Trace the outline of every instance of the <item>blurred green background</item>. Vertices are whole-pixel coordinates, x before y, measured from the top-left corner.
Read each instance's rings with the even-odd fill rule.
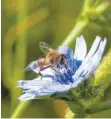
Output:
[[[22,72],[23,68],[30,62],[35,60],[44,54],[40,50],[38,45],[40,41],[44,41],[48,43],[53,48],[55,48],[63,42],[70,32],[76,22],[76,20],[80,13],[83,5],[84,0],[2,0],[2,9],[1,7],[2,16],[1,21],[2,19],[2,45],[1,43],[2,49],[2,88],[1,92],[2,98],[2,118],[10,117],[12,113],[20,102],[16,99],[21,95],[22,90],[16,87],[17,80],[28,79],[32,79],[36,77],[36,73],[30,72],[26,73]],[[65,116],[69,110],[68,106],[62,101],[52,100],[47,100],[33,100],[21,117],[28,118],[47,117],[45,118],[58,117],[65,117]],[[96,19],[94,18],[81,33],[85,38],[89,49],[94,40],[95,36],[100,35],[103,39],[105,36],[108,40],[108,42],[105,50],[105,54],[111,46],[111,6],[105,11],[103,15],[101,15]],[[97,114],[91,115],[91,117],[111,117],[111,109]],[[69,45],[74,49],[75,41]],[[108,98],[111,99],[111,95],[109,95]]]

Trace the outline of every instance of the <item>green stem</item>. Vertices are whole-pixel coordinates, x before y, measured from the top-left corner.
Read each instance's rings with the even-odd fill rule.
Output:
[[[20,103],[15,110],[11,116],[11,118],[19,118],[23,113],[25,109],[26,111],[26,109],[29,105],[31,102],[32,101],[25,101],[21,103]]]
[[[67,45],[73,41],[75,40],[73,39],[75,39],[77,35],[79,35],[88,24],[89,22],[88,18],[86,18],[78,20],[76,24],[66,39],[62,44],[65,45]]]
[[[89,10],[90,5],[92,1],[93,0],[85,0],[84,2],[83,11],[87,11],[88,8]]]
[[[95,113],[106,110],[111,109],[111,99],[110,101],[102,102],[98,104],[93,105],[87,110],[87,114],[91,114]]]
[[[95,12],[97,12],[99,14],[103,13],[107,8],[108,8],[109,4],[104,2],[102,3],[98,6],[97,7],[95,10]]]
[[[75,113],[83,112],[83,108],[80,104],[79,106],[79,103],[75,102],[77,103],[71,102],[66,102],[68,105],[71,111]]]
[[[17,100],[16,100],[19,95],[20,95],[21,91],[21,90],[15,87],[16,86],[16,82],[20,79],[24,79],[24,73],[21,72],[21,68],[22,69],[25,67],[27,47],[26,36],[26,31],[23,35],[19,36],[20,27],[19,29],[19,26],[16,30],[17,40],[15,48],[15,52],[14,63],[15,63],[13,73],[13,83],[11,89],[10,88],[11,94],[11,112],[12,112],[18,102]],[[16,3],[18,4],[17,11],[18,9],[17,16],[17,23],[20,23],[18,22],[24,20],[27,16],[27,10],[26,6],[27,8],[26,0],[20,0]],[[24,25],[27,25],[28,24],[26,21]],[[25,6],[23,7],[20,6]]]
[[[87,10],[87,7],[88,9],[91,1],[92,0],[85,0],[84,3],[82,11],[78,18],[75,26],[74,26],[72,30],[62,44],[65,45],[69,45],[73,40],[74,42],[74,40],[78,34],[79,35],[83,30],[83,28],[84,30],[87,25],[88,25],[89,21],[88,17],[86,15],[84,18],[82,17],[83,15]]]

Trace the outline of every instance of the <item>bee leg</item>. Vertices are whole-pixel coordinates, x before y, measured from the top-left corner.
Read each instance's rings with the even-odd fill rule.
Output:
[[[43,76],[40,72],[39,72],[40,77],[41,75],[41,81]]]

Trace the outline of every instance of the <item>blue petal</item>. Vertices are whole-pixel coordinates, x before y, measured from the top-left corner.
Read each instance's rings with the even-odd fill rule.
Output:
[[[97,49],[99,45],[101,38],[98,36],[96,36],[96,38],[92,46],[85,59],[85,63],[88,62],[88,61],[93,55]]]
[[[75,48],[74,59],[77,60],[84,60],[85,57],[87,52],[87,48],[86,43],[83,37],[84,36],[79,36],[81,37],[77,37],[76,40],[76,44]]]
[[[78,69],[82,63],[82,61],[80,60],[75,60],[74,58],[73,63],[73,72],[75,73]]]
[[[63,66],[59,67],[61,68],[56,69],[55,67],[54,71],[55,69],[55,77],[58,79],[55,81],[58,81],[62,83],[63,84],[68,84],[74,82],[72,80],[72,76],[74,73],[72,68],[67,68],[67,69]]]
[[[39,67],[37,66],[37,62],[36,61],[32,61],[24,70],[25,71],[30,71],[31,70],[38,74],[39,72]]]
[[[106,42],[106,40],[103,41],[102,40],[98,49],[94,55],[93,56],[90,62],[88,62],[88,68],[87,66],[88,72],[88,74],[87,72],[86,78],[90,76],[95,70],[99,64],[101,60],[102,56],[103,53],[105,48]]]
[[[89,61],[90,62],[91,59],[97,49],[100,42],[100,37],[96,37],[96,38],[90,50],[84,60],[76,73],[76,76],[74,77],[78,78],[79,75],[83,72],[83,68],[86,68],[86,65]],[[81,69],[81,67],[82,67],[82,68]],[[76,79],[75,78],[75,80],[76,80]]]
[[[98,49],[95,53],[96,54],[92,53],[93,55],[94,56],[89,55],[92,57],[88,58],[86,56],[86,58],[83,62],[79,69],[77,71],[73,76],[74,77],[72,77],[74,81],[73,86],[73,87],[81,82],[84,78],[88,78],[93,72],[94,74],[94,71],[97,67],[99,64],[102,57],[103,52],[106,44],[106,39],[103,41],[101,41]]]
[[[38,97],[41,98],[39,97],[44,98],[41,96],[49,96],[54,93],[61,92],[65,92],[71,88],[71,85],[65,85],[65,84],[63,85],[59,83],[54,81],[49,81],[48,79],[48,81],[43,78],[42,80],[31,80],[29,83],[28,81],[23,84],[25,85],[22,85],[18,84],[22,87],[20,88],[26,89],[28,90],[23,91],[26,93],[19,97],[20,102],[21,101],[28,100],[38,98]],[[21,82],[22,84],[22,81]]]
[[[65,61],[66,59],[67,68],[75,69],[74,68],[74,59],[69,59],[71,58],[67,57],[66,57]]]
[[[50,77],[46,77],[42,78],[43,77],[39,77],[33,80],[21,80],[17,82],[17,87],[19,87],[25,89],[30,89],[33,88],[31,89],[35,88],[39,89],[41,87],[46,84],[53,81],[52,80]]]
[[[49,68],[47,68],[39,72],[43,75],[41,76],[44,76],[51,75],[49,76],[54,77],[54,72],[50,66]]]

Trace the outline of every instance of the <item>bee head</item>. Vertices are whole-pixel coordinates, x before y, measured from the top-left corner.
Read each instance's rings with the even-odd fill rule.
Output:
[[[57,49],[58,52],[62,55],[69,58],[73,59],[73,52],[71,48],[67,46],[59,46]]]

